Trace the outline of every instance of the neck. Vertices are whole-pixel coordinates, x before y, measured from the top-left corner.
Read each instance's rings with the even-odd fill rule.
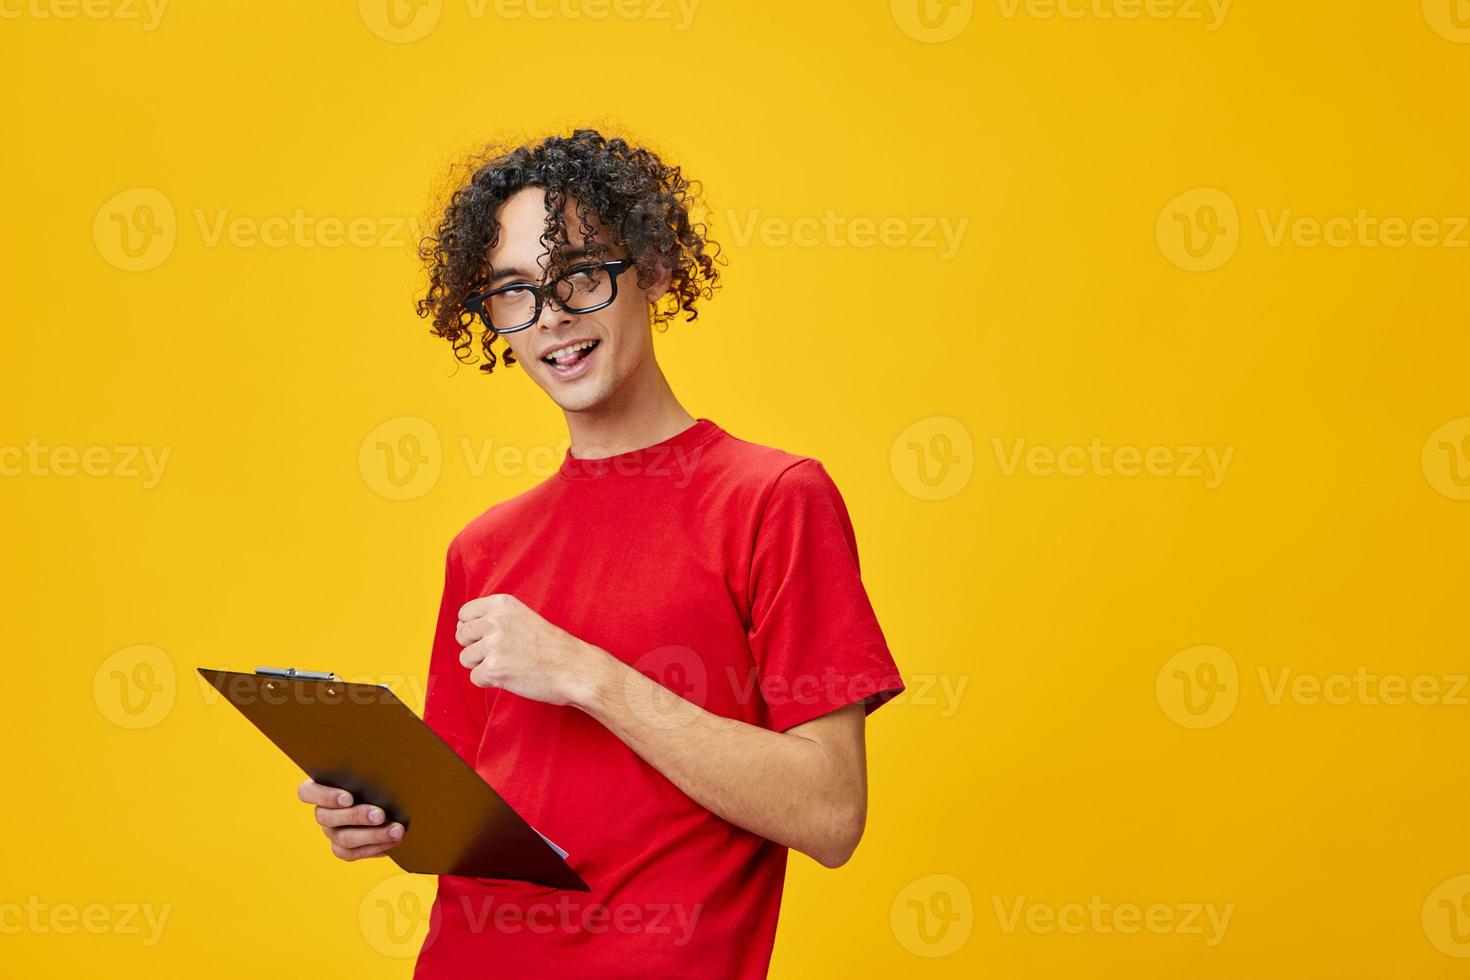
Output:
[[[674,436],[696,421],[678,401],[657,363],[650,358],[645,371],[636,372],[614,396],[594,409],[565,413],[571,444],[570,452],[574,458],[598,459],[647,447]]]

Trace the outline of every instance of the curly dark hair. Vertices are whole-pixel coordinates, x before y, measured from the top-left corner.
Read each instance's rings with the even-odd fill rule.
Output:
[[[496,245],[500,229],[496,215],[501,205],[524,187],[544,189],[548,225],[540,240],[548,251],[547,278],[563,272],[570,247],[564,212],[571,199],[589,257],[594,261],[609,251],[588,221],[593,215],[636,263],[639,288],[648,288],[660,267],[671,272],[669,291],[652,309],[653,324],[661,330],[681,311],[688,322],[697,319],[697,301],[711,298],[720,278],[716,266],[724,261],[705,224],[691,219],[690,211],[699,208],[700,185],[650,151],[591,129],[577,129],[569,136],[556,135],[510,149],[490,146],[463,168],[471,173],[451,194],[433,234],[420,241],[419,254],[427,269],[428,288],[417,304],[417,315],[431,319],[431,333],[449,340],[460,363],[474,363],[473,317],[463,306],[485,280],[488,250]],[[492,346],[498,334],[485,328],[480,341],[484,359],[479,369],[490,374],[498,360]],[[508,348],[503,355],[508,367],[516,362]]]

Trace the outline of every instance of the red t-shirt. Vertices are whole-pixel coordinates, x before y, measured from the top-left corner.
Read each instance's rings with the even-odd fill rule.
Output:
[[[839,492],[820,462],[736,439],[706,418],[652,447],[593,461],[566,455],[557,474],[473,520],[451,543],[426,696],[425,721],[535,828],[569,853],[568,862],[592,888],[587,894],[504,880],[442,876],[415,980],[457,977],[765,977],[777,924],[788,849],[730,824],[700,806],[588,714],[472,685],[453,634],[459,607],[474,597],[507,592],[567,632],[610,653],[709,711],[779,732],[860,700],[870,712],[904,688],[862,583],[853,528]],[[649,722],[678,724],[675,712]]]

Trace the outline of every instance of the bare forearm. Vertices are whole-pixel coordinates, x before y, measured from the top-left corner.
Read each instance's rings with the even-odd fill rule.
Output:
[[[753,833],[804,852],[829,867],[843,864],[855,848],[867,816],[863,708],[853,703],[779,733],[720,716],[679,697],[601,649],[555,627],[510,594],[497,593],[467,602],[459,611],[455,637],[461,646],[460,662],[476,686],[500,688],[541,702],[575,706],[591,715],[694,800],[722,818]]]
[[[775,732],[712,713],[676,695],[601,650],[590,659],[594,666],[573,703],[600,722],[695,801],[726,820],[753,833],[802,851],[829,867],[845,863],[861,835],[866,809],[865,763],[861,742],[861,707],[849,706],[821,722],[823,738]],[[858,712],[856,745],[841,733],[852,730],[852,712]],[[842,740],[835,743],[824,736],[830,731]]]

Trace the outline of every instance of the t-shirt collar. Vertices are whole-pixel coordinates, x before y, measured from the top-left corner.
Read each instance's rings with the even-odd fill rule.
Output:
[[[657,475],[662,468],[676,474],[691,464],[688,457],[705,443],[724,431],[710,419],[701,417],[689,426],[672,436],[649,446],[597,459],[575,458],[568,447],[559,470],[559,475],[567,479],[590,479],[611,476]]]

